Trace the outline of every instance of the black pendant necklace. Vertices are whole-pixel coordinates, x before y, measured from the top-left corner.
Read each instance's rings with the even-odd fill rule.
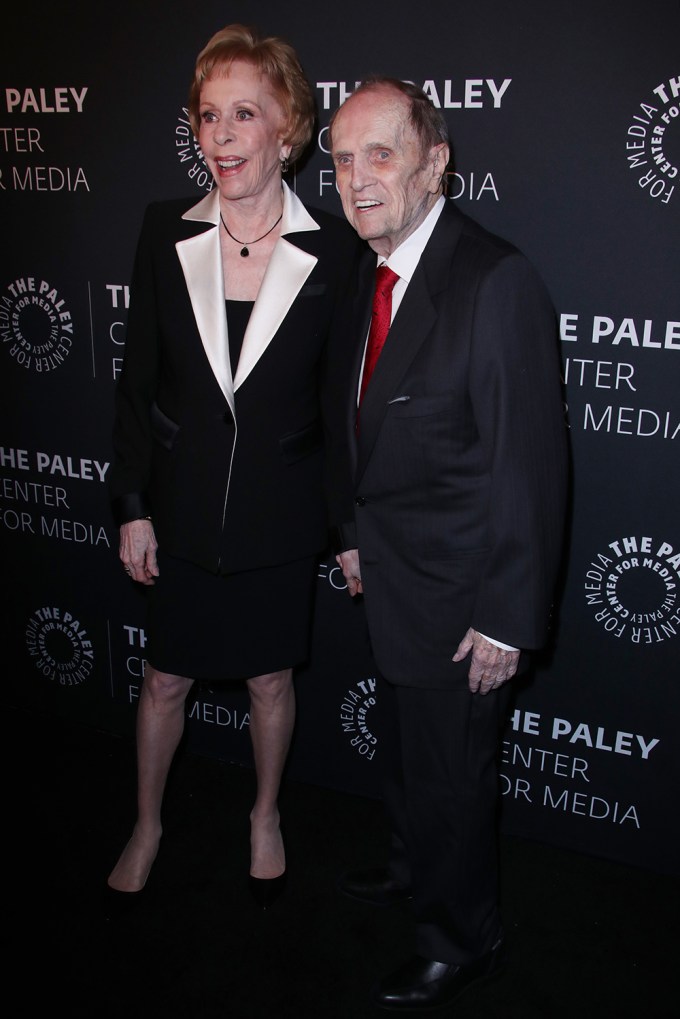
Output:
[[[240,251],[241,257],[248,257],[250,253],[248,246],[254,244],[263,239],[271,233],[282,219],[283,210],[278,218],[271,228],[258,238],[250,242],[244,242],[239,240],[232,235],[227,226],[220,211],[220,218],[225,230],[230,238],[238,244],[242,244],[243,246]]]

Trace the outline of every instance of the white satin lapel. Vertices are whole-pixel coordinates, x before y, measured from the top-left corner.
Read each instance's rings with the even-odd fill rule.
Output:
[[[281,236],[271,255],[245,334],[234,381],[234,390],[241,386],[272,340],[305,282],[311,273],[318,260],[315,256],[303,251]]]
[[[235,379],[232,379],[224,298],[224,286],[219,234],[219,196],[217,190],[212,192],[184,214],[184,220],[212,223],[215,227],[175,245],[181,263],[201,340],[213,372],[233,412],[235,411],[234,390],[246,379],[268,346],[318,260],[289,241],[283,236],[320,228],[294,193],[283,183],[283,211],[281,235],[274,249],[245,333]]]
[[[233,412],[235,408],[233,383],[230,364],[219,231],[216,224],[215,227],[175,245],[184,275],[197,326],[206,355],[216,379]],[[211,194],[183,218],[200,221],[213,221],[212,212],[216,195]]]

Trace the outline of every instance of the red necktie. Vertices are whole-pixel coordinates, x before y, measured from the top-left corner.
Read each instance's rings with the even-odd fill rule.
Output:
[[[399,276],[385,265],[381,265],[376,272],[376,284],[373,302],[372,317],[365,355],[359,400],[361,402],[386,339],[391,324],[392,290]]]

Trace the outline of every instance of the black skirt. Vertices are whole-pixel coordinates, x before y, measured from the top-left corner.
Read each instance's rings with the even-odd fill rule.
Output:
[[[318,568],[317,557],[308,557],[281,565],[224,575],[213,574],[189,562],[166,555],[159,555],[159,576],[149,590],[147,629],[147,660],[158,671],[194,679],[211,681],[247,678],[284,670],[302,663],[308,656],[315,578]]]

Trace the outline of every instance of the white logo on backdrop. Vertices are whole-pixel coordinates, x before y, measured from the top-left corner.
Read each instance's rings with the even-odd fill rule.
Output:
[[[64,687],[78,686],[89,678],[94,664],[94,652],[85,628],[76,617],[58,607],[44,607],[35,611],[30,618],[25,631],[27,649],[41,675]]]
[[[678,183],[680,156],[680,76],[659,83],[640,103],[627,131],[626,152],[629,168],[636,172],[636,183],[647,195],[663,204],[669,204]]]
[[[605,552],[598,553],[588,565],[585,575],[584,591],[587,603],[592,610],[596,621],[613,637],[639,645],[656,644],[676,636],[680,625],[680,606],[678,600],[678,587],[680,583],[680,545],[647,536],[628,536],[610,542]]]
[[[358,682],[354,688],[350,688],[344,695],[340,710],[340,722],[352,748],[361,756],[371,761],[374,757],[378,742],[370,727],[370,713],[376,702],[376,678],[369,678]]]
[[[214,180],[206,162],[197,140],[194,136],[189,119],[188,110],[184,107],[176,123],[175,134],[175,144],[178,158],[186,173],[195,186],[204,191],[210,192],[214,185]]]
[[[73,343],[73,322],[62,295],[52,282],[29,276],[18,278],[8,285],[0,298],[0,341],[3,347],[19,367],[42,374],[49,372],[61,366],[70,353]]]

